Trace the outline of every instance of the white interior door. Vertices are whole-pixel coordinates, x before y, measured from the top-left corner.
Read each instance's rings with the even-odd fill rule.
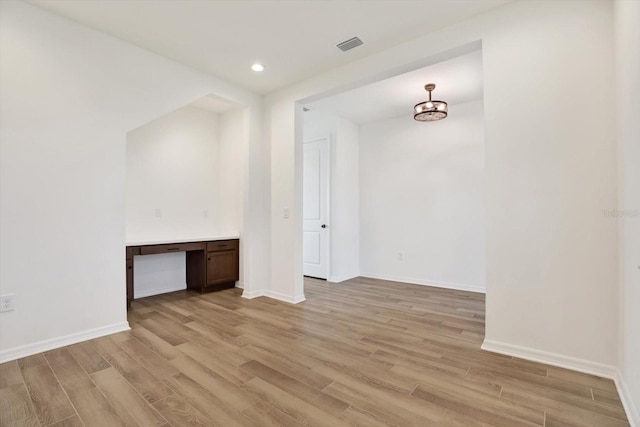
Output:
[[[303,275],[326,279],[328,277],[329,249],[328,212],[329,206],[329,140],[325,138],[304,143],[303,168]]]

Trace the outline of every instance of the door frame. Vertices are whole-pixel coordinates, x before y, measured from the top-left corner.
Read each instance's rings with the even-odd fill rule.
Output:
[[[325,254],[327,276],[324,280],[328,281],[331,276],[331,258],[332,250],[331,252],[332,218],[331,214],[332,174],[332,152],[333,154],[331,134],[321,137],[315,137],[307,140],[303,140],[303,156],[304,154],[304,144],[325,140],[326,141],[328,157],[326,184],[327,191],[326,198],[326,219],[327,229]],[[302,260],[303,277],[309,277],[304,275],[304,255],[303,253]],[[302,229],[300,233],[305,233]]]

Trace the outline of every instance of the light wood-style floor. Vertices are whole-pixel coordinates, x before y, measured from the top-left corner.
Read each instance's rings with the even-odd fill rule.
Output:
[[[74,345],[0,365],[0,424],[4,426],[40,425],[73,426],[172,426],[193,425],[216,426],[439,426],[628,426],[625,415],[612,381],[531,362],[480,351],[484,330],[484,295],[361,278],[337,285],[306,278],[306,302],[294,306],[266,298],[245,300],[237,289],[201,295],[185,291],[137,300],[128,316],[133,330]]]

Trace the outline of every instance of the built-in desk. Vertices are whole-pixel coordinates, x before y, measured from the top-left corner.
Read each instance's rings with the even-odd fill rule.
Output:
[[[186,252],[186,278],[187,288],[201,292],[221,290],[233,287],[239,278],[239,241],[237,236],[223,236],[198,240],[173,240],[127,243],[126,250],[127,305],[128,309],[134,297],[134,256],[179,252]]]

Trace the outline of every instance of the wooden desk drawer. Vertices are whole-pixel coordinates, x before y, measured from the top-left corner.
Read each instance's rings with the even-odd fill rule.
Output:
[[[195,243],[187,243],[167,244],[144,246],[140,247],[140,255],[156,254],[188,251],[205,250],[205,242],[197,242]]]
[[[207,242],[207,251],[210,252],[229,250],[239,250],[239,240],[221,240],[219,241],[215,241]]]

